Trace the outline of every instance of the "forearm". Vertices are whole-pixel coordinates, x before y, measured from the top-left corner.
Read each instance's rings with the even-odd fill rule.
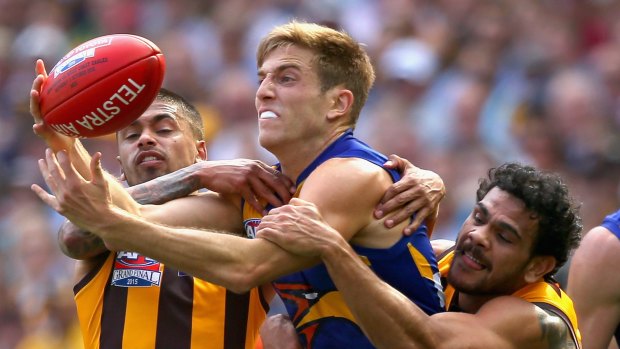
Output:
[[[92,258],[108,250],[107,249],[102,239],[96,235],[89,232],[78,227],[70,221],[66,221],[60,228],[58,234],[58,241],[61,251],[70,258],[81,260]],[[133,187],[126,188],[130,195],[138,202],[142,204],[155,204],[162,203],[175,198],[181,191],[176,191],[172,194],[168,194],[154,183],[153,185],[143,186],[137,190]]]
[[[361,327],[374,345],[380,348],[435,348],[432,332],[429,322],[429,316],[412,303],[409,299],[376,276],[366,265],[345,241],[341,240],[336,242],[325,248],[322,258],[332,279]]]
[[[136,202],[143,204],[160,204],[180,197],[184,197],[200,189],[200,181],[198,177],[193,174],[196,167],[202,165],[198,163],[154,179],[144,183],[133,186],[127,189]]]
[[[173,228],[145,221],[125,211],[114,208],[113,215],[101,220],[100,226],[89,227],[93,232],[102,237],[110,250],[124,250],[137,252],[184,271],[191,275],[225,287],[235,292],[243,292],[272,280],[279,276],[303,267],[298,262],[282,263],[274,262],[274,255],[285,253],[273,244],[261,239],[248,239],[216,231],[202,230],[186,228]]]

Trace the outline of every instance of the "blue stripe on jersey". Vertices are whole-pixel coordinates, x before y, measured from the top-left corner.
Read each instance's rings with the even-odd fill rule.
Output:
[[[617,211],[607,216],[606,216],[601,225],[610,231],[620,239],[620,210]]]
[[[282,277],[274,282],[274,287],[286,305],[287,310],[297,329],[302,345],[316,349],[335,348],[372,348],[372,345],[355,322],[329,275],[323,263],[314,267]],[[429,314],[434,314],[443,310],[434,277],[438,272],[437,264],[426,231],[426,226],[422,225],[412,236],[403,236],[398,242],[388,249],[375,249],[353,246],[356,252],[365,258],[367,262],[377,275],[407,296]],[[361,158],[381,167],[387,158],[353,136],[350,129],[331,145],[303,171],[297,181],[298,187],[319,165],[332,158]],[[425,259],[427,271],[426,278],[415,263],[413,253]],[[400,179],[400,174],[394,170],[388,170],[394,182]]]

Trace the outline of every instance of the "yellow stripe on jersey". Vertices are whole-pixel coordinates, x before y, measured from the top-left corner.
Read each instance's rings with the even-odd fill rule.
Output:
[[[433,271],[430,264],[424,255],[423,255],[409,242],[408,248],[415,262],[415,264],[420,274],[425,278],[430,280],[434,282]]]
[[[266,315],[265,309],[261,307],[250,307],[248,314],[247,324],[246,331],[246,337],[245,348],[254,348],[257,341],[259,337],[259,333],[258,331],[263,322],[265,321]],[[261,304],[261,292],[260,287],[254,287],[250,292],[250,304]]]
[[[224,336],[220,335],[224,332],[224,327],[225,309],[226,291],[218,286],[199,279],[194,279],[194,294],[193,303],[191,344],[192,348],[223,348],[224,342]]]
[[[340,292],[336,291],[332,291],[322,296],[318,302],[313,305],[308,313],[300,321],[296,327],[300,327],[310,322],[330,317],[337,317],[349,319],[350,321],[355,322],[353,315],[347,306]]]
[[[79,322],[85,348],[94,349],[100,349],[100,344],[99,340],[101,332],[101,328],[99,324],[101,318],[103,306],[103,292],[108,280],[106,276],[101,274],[109,272],[114,259],[112,258],[107,258],[104,264],[100,269],[95,277],[77,293],[74,297],[76,304],[84,304],[83,308],[78,305],[77,310]]]
[[[158,311],[159,309],[157,305],[161,289],[160,287],[132,287],[127,289],[127,297],[124,332],[129,334],[144,333],[156,333],[157,327]],[[155,344],[156,336],[145,335],[141,336],[131,335],[125,335],[123,338],[123,348],[128,348],[155,349]],[[163,277],[164,269],[162,264],[159,269]]]

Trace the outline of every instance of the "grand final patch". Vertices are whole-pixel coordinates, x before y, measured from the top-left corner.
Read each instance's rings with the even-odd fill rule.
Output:
[[[159,286],[161,281],[162,273],[162,268],[161,263],[149,258],[134,252],[129,252],[119,251],[116,256],[112,278],[111,285],[121,287],[140,287]]]

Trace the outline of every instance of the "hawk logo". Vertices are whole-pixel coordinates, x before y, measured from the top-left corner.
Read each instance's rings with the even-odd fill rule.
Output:
[[[252,239],[256,237],[256,230],[259,225],[261,221],[261,219],[255,218],[251,218],[253,219],[248,219],[243,222],[246,233],[247,238],[251,238]]]
[[[162,267],[160,263],[150,258],[146,257],[134,252],[129,252],[119,251],[116,256],[111,284],[120,287],[142,287],[159,286],[161,281],[162,271]]]

